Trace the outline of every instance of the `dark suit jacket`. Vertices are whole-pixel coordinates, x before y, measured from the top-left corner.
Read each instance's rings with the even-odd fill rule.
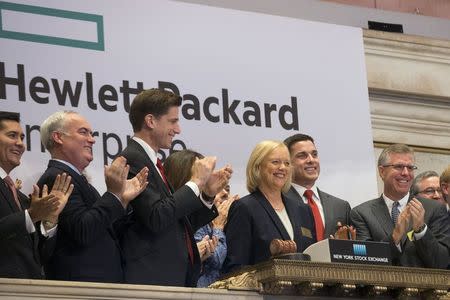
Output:
[[[324,238],[327,238],[331,235],[335,235],[337,222],[341,222],[343,224],[350,224],[350,214],[351,208],[348,202],[329,194],[322,191],[318,189],[319,196],[323,209],[325,220],[325,227]],[[303,199],[298,193],[292,185],[286,195],[303,203]]]
[[[393,264],[398,265],[412,267],[446,268],[449,261],[450,241],[450,225],[445,207],[436,201],[427,199],[418,199],[422,204],[425,210],[424,220],[428,227],[425,236],[418,240],[411,241],[405,237],[401,240],[401,246],[402,252],[399,252],[392,239],[392,234],[394,227],[389,211],[382,197],[362,203],[351,211],[351,220],[357,231],[357,239],[362,240],[385,241],[390,243],[391,250],[393,257]],[[411,225],[407,232],[412,230]]]
[[[268,260],[271,256],[269,245],[273,239],[291,240],[291,239],[277,214],[263,194],[258,190],[234,202],[231,206],[228,215],[228,220],[224,230],[226,235],[227,245],[227,256],[224,263],[223,269],[224,273],[230,272],[247,265],[253,265]],[[306,205],[290,198],[283,196],[283,201],[294,230],[294,240],[297,245],[297,251],[301,252],[310,245],[316,242],[316,236],[313,216],[310,208]]]
[[[174,192],[168,189],[144,149],[135,140],[130,140],[128,146],[120,155],[124,156],[130,166],[129,177],[133,177],[145,166],[149,167],[148,186],[136,199],[131,202],[133,213],[128,216],[122,239],[125,261],[125,283],[181,286],[196,286],[200,271],[200,259],[193,234],[199,228],[217,216],[217,209],[208,209],[187,185]],[[187,240],[189,241],[194,253],[194,264],[190,263],[187,247]],[[188,237],[186,240],[186,228],[188,232]]]
[[[91,281],[98,282],[123,282],[123,272],[119,245],[112,230],[112,222],[125,215],[125,211],[119,200],[112,193],[106,193],[102,196],[80,175],[68,166],[55,160],[50,160],[47,169],[37,183],[41,187],[46,183],[50,190],[57,175],[65,172],[71,176],[74,189],[66,206],[59,217],[58,229],[55,250],[49,261],[44,267],[48,278],[56,280]]]
[[[39,237],[37,232],[30,234],[26,231],[25,212],[20,210],[17,206],[12,193],[2,178],[0,178],[0,277],[18,278],[43,279],[41,264],[41,256],[39,244]],[[23,194],[18,191],[18,195],[23,209],[29,208],[30,204],[30,200]],[[41,244],[46,240],[42,237]],[[35,228],[39,230],[37,223]]]

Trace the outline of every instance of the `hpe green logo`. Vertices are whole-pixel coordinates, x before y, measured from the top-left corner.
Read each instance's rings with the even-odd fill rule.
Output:
[[[0,38],[4,38],[18,40],[41,43],[103,51],[105,50],[104,37],[103,16],[99,15],[70,11],[37,6],[26,5],[0,1]]]

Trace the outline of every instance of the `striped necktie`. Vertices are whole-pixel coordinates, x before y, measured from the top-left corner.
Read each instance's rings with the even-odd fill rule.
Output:
[[[22,207],[18,198],[17,191],[15,187],[14,183],[10,176],[9,175],[5,177],[4,180],[8,186],[12,193],[17,206],[18,206],[19,210],[22,210]]]

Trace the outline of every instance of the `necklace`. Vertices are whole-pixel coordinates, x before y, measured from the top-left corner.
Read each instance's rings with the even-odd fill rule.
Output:
[[[274,210],[276,211],[280,211],[284,210],[285,207],[283,201],[282,203],[282,199],[280,204],[279,207],[276,207],[267,195],[263,192],[262,192],[265,197],[269,202]]]

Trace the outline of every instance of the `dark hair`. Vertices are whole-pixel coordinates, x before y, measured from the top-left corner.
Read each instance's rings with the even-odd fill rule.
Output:
[[[0,129],[3,129],[3,121],[9,120],[10,121],[15,121],[19,123],[20,123],[20,114],[15,112],[0,111]]]
[[[174,189],[177,190],[181,187],[187,182],[188,182],[192,175],[191,173],[191,169],[193,165],[196,158],[203,158],[203,155],[193,150],[186,149],[179,151],[173,153],[167,157],[164,163],[164,168],[167,179]]]
[[[129,119],[132,125],[134,132],[141,131],[143,123],[146,115],[151,114],[158,117],[167,113],[170,107],[177,106],[181,106],[182,101],[181,97],[171,92],[154,88],[152,89],[144,90],[135,97],[131,105],[129,115]]]
[[[314,140],[311,136],[304,134],[296,134],[289,137],[284,140],[284,144],[288,147],[289,151],[291,151],[291,148],[295,143],[303,141],[311,141],[314,145]]]

